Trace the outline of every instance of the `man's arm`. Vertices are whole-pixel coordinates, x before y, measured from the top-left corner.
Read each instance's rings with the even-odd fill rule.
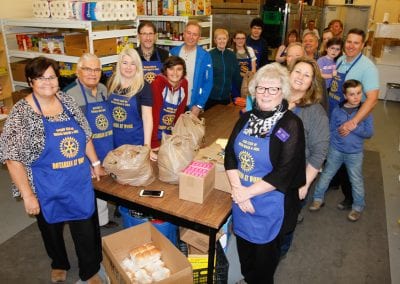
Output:
[[[379,89],[369,91],[365,93],[367,98],[362,105],[355,116],[351,119],[347,121],[339,127],[339,132],[341,136],[346,136],[353,130],[354,130],[361,121],[366,118],[373,109],[377,103],[379,94]]]

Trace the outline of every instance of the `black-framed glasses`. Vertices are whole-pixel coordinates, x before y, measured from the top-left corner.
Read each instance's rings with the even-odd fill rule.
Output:
[[[80,68],[83,72],[88,73],[99,73],[103,70],[100,68],[94,68],[94,69],[87,67],[82,67]]]
[[[255,89],[257,93],[261,94],[265,94],[266,91],[268,91],[268,94],[273,95],[277,95],[281,89],[282,88],[274,87],[268,87],[256,86]]]
[[[156,34],[154,33],[148,33],[142,32],[138,34],[141,34],[139,35],[150,37],[150,36],[154,36]]]

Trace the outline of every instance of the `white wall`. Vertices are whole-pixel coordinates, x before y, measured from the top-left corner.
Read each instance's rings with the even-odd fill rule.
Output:
[[[28,17],[32,17],[32,0],[1,0],[0,3],[1,8],[0,9],[0,18],[11,18]]]

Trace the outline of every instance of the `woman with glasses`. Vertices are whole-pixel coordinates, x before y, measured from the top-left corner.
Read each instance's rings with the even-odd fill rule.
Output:
[[[280,258],[280,247],[282,227],[285,219],[297,219],[297,210],[286,210],[285,203],[287,199],[292,199],[296,197],[295,190],[305,184],[304,130],[300,119],[288,110],[288,98],[290,94],[290,87],[287,69],[278,63],[273,63],[259,69],[250,83],[249,88],[253,102],[253,109],[243,114],[235,125],[225,150],[225,167],[232,189],[232,200],[233,230],[236,236],[238,251],[242,274],[245,278],[246,283],[273,283],[273,277]]]
[[[318,65],[314,60],[304,57],[300,57],[295,60],[291,66],[289,79],[291,91],[289,98],[289,109],[299,117],[303,123],[305,132],[306,178],[306,184],[296,189],[297,199],[290,204],[287,204],[288,208],[293,208],[299,212],[302,205],[299,200],[304,200],[312,183],[320,170],[327,155],[329,143],[329,125],[327,113],[321,104],[323,101],[323,91],[320,83],[321,77]],[[282,256],[284,256],[290,248],[297,220],[292,220],[292,222],[288,222],[285,231],[285,238],[282,245]],[[303,220],[299,219],[300,223]]]
[[[235,54],[236,54],[236,58],[239,64],[240,70],[240,74],[242,77],[244,82],[242,84],[248,84],[251,78],[256,71],[256,62],[257,58],[253,49],[253,48],[246,45],[246,33],[242,31],[237,31],[234,35],[232,41],[233,41],[232,48]],[[246,94],[241,94],[240,86],[232,85],[232,97],[238,97],[247,95],[247,87],[246,90]]]
[[[91,139],[92,133],[88,123],[79,107],[69,95],[59,92],[58,78],[59,74],[58,64],[54,60],[43,57],[39,57],[31,60],[25,67],[25,74],[28,84],[32,89],[32,93],[15,104],[6,122],[0,141],[0,162],[5,162],[7,166],[13,181],[13,196],[22,198],[26,213],[36,217],[37,221],[47,253],[51,260],[51,283],[62,282],[66,280],[67,272],[70,268],[63,237],[64,224],[68,223],[75,246],[75,250],[78,257],[80,279],[89,283],[102,283],[98,273],[102,259],[101,240],[98,220],[95,208],[95,198],[91,178],[91,167],[93,175],[99,180],[103,173]]]
[[[153,102],[151,89],[149,84],[144,80],[143,69],[140,57],[136,50],[129,48],[125,48],[119,55],[115,71],[110,79],[108,83],[109,99],[108,97],[113,118],[113,125],[114,145],[116,148],[124,144],[137,145],[145,145],[150,147],[153,126],[152,109]],[[156,160],[156,154],[150,151],[150,159]]]

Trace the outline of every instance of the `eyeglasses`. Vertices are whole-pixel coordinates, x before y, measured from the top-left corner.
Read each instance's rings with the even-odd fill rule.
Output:
[[[153,36],[156,34],[154,33],[139,33],[140,35],[148,37]]]
[[[42,82],[50,81],[53,81],[58,79],[57,76],[52,76],[46,77],[42,76],[40,77],[35,78],[32,80]]]
[[[102,70],[99,68],[91,69],[93,68],[86,67],[82,67],[80,68],[83,72],[88,73],[100,73]]]
[[[243,37],[237,37],[234,39],[239,40],[245,40],[247,38]]]
[[[335,51],[340,51],[341,49],[342,48],[331,47],[327,48]]]
[[[256,86],[255,89],[257,93],[261,94],[265,94],[265,93],[267,90],[270,95],[277,95],[278,93],[281,89],[282,88],[274,87],[268,87],[270,88],[260,86]]]

